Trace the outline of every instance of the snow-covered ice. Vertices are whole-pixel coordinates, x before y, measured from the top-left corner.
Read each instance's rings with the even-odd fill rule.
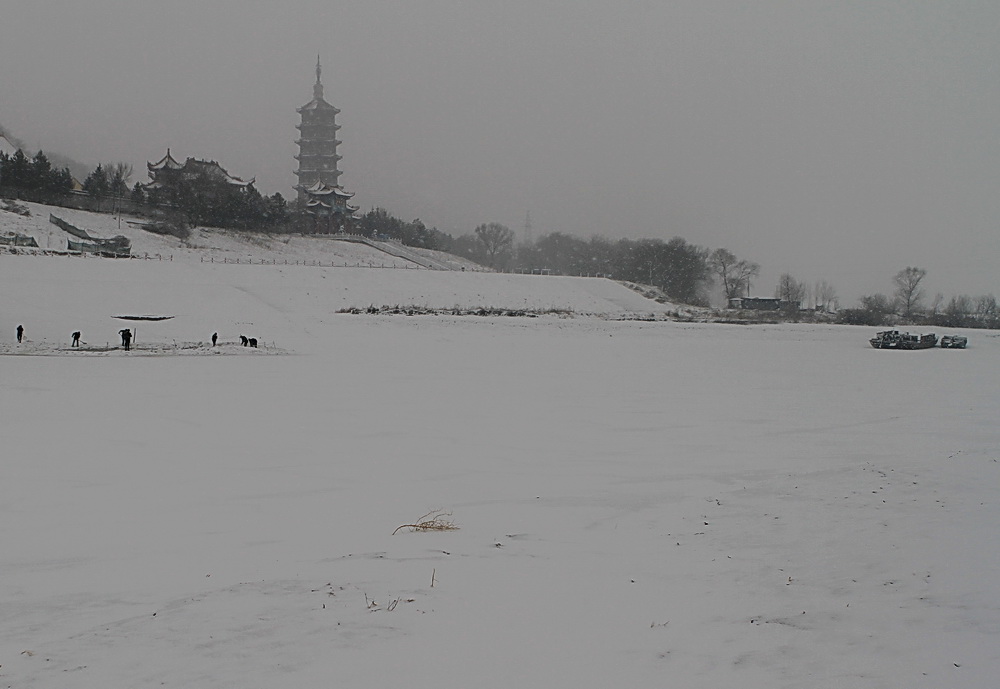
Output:
[[[340,308],[373,304],[557,308],[612,316],[665,310],[608,280],[421,271],[203,264],[194,258],[156,262],[67,257],[0,257],[0,404],[0,686],[23,688],[108,687],[756,687],[994,687],[1000,670],[1000,340],[994,332],[971,332],[967,351],[878,352],[866,344],[872,329],[815,325],[745,326],[608,320],[596,317],[498,318],[337,314]],[[114,345],[120,314],[173,314],[171,321],[137,323],[137,346],[160,347],[160,357],[111,350],[102,356],[63,351],[75,329],[90,346]],[[393,530],[438,507],[450,511],[459,530],[425,533]],[[264,349],[253,355],[235,343],[241,333],[260,338]],[[185,342],[206,356],[173,356]],[[26,343],[13,342],[16,324],[25,324]],[[225,343],[212,357],[212,331]]]

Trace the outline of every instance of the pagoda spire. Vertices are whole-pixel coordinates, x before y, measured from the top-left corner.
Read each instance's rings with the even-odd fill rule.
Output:
[[[316,82],[314,86],[314,99],[323,99],[323,86],[321,82],[321,70],[320,57],[318,53],[317,57],[316,70]]]

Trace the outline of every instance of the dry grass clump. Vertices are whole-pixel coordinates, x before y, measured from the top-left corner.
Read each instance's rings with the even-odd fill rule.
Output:
[[[449,531],[458,529],[451,517],[452,513],[440,509],[429,512],[421,517],[414,523],[401,525],[394,530],[392,535],[394,535],[400,530],[406,528],[412,531]]]

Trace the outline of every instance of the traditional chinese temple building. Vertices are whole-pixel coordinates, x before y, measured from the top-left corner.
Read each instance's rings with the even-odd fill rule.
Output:
[[[295,157],[300,163],[295,173],[298,178],[297,188],[299,205],[314,217],[314,231],[335,232],[343,231],[357,209],[346,202],[354,195],[344,191],[339,182],[339,163],[341,156],[337,154],[337,147],[342,142],[335,138],[340,127],[335,120],[340,111],[324,99],[320,60],[317,56],[316,73],[316,82],[313,87],[313,100],[297,109],[302,121],[296,127],[299,131],[299,137],[295,142],[299,147],[299,152]]]
[[[222,181],[241,189],[245,189],[254,184],[255,179],[245,181],[231,175],[215,161],[198,160],[190,157],[182,164],[173,158],[168,147],[165,157],[155,163],[147,163],[148,174],[152,181],[140,186],[147,192],[151,192],[163,189],[175,189],[180,181],[186,180],[191,181],[203,176]]]

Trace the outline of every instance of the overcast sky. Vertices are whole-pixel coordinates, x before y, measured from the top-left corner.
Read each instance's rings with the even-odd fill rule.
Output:
[[[86,163],[124,160],[135,165],[135,181],[170,147],[174,156],[216,159],[235,176],[256,177],[260,191],[294,197],[297,108],[311,99],[316,53],[322,56],[326,98],[341,110],[341,181],[365,211],[375,205],[457,235],[494,220],[522,233],[528,210],[536,235],[557,231],[586,236],[682,238],[710,248],[723,247],[763,265],[755,293],[770,296],[782,271],[807,281],[830,280],[847,306],[861,294],[891,291],[891,275],[907,265],[925,267],[928,293],[1000,293],[1000,5],[996,0],[677,1],[513,0],[473,1],[173,0],[169,2],[33,0],[5,6],[0,18],[0,123],[31,147],[57,151]]]

